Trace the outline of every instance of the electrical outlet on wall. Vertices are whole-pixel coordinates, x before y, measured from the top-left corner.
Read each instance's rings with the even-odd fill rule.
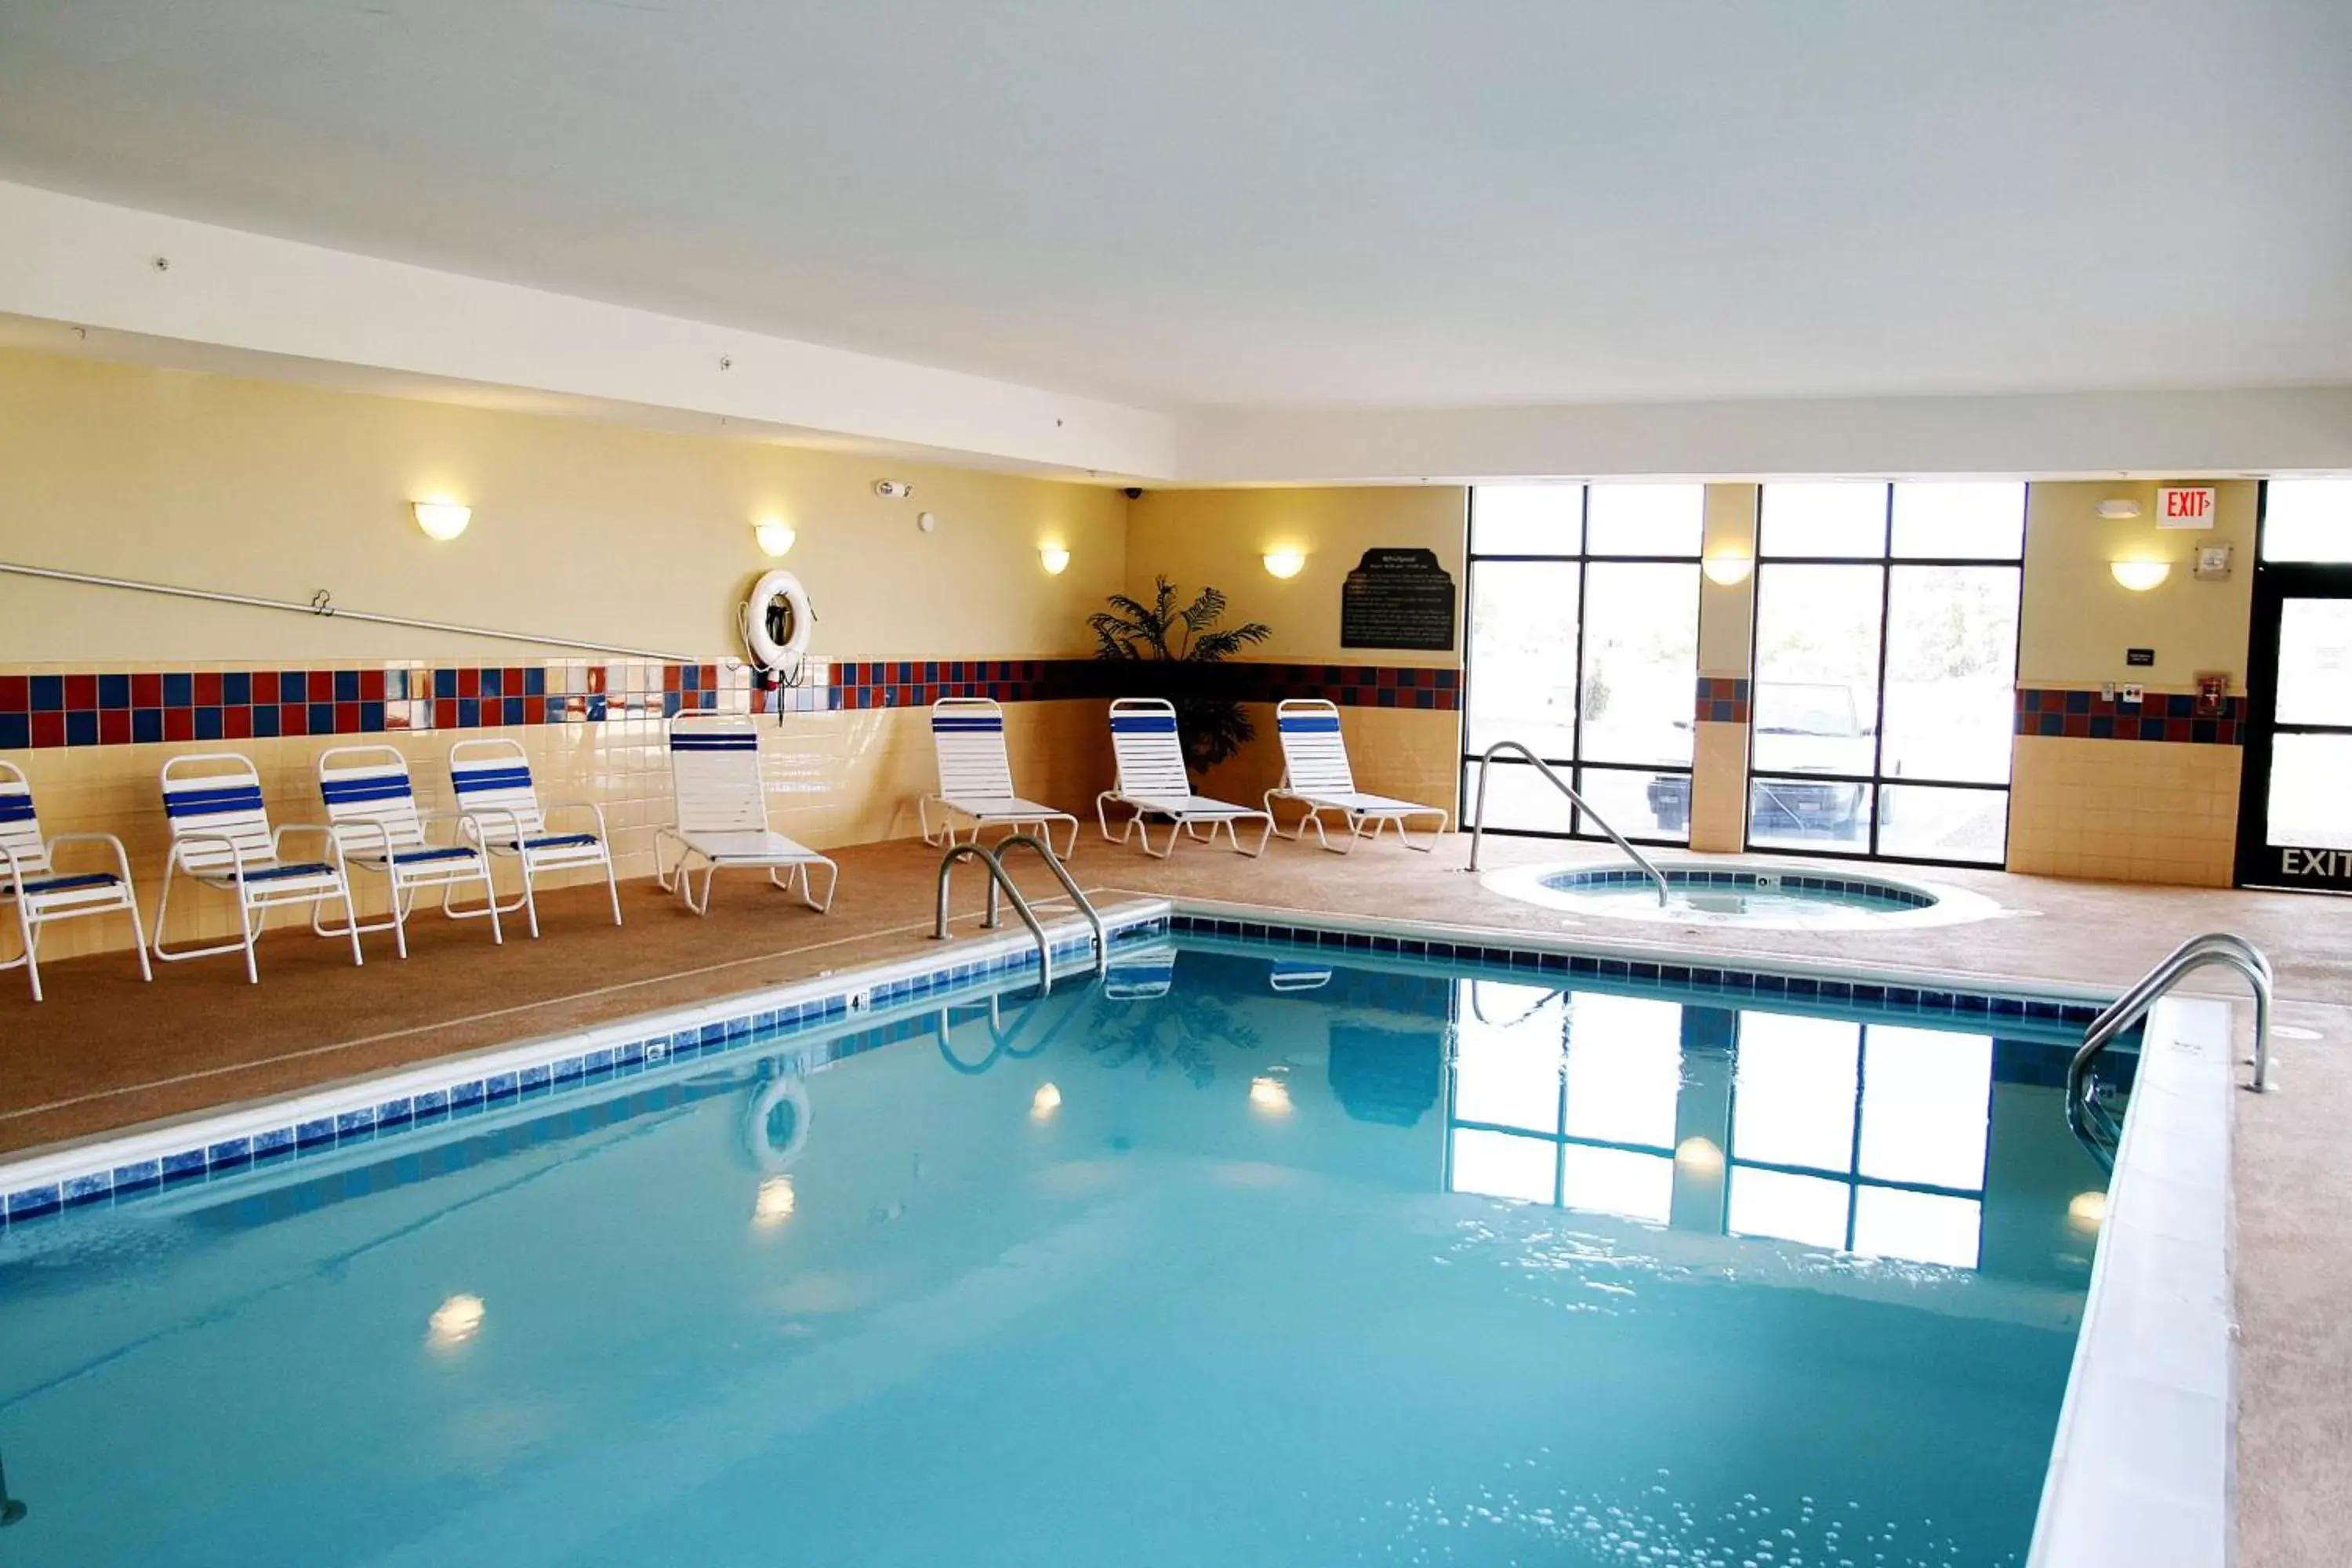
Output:
[[[2140,705],[2144,699],[2144,688],[2137,684],[2126,684],[2122,687],[2120,700],[2125,705]]]

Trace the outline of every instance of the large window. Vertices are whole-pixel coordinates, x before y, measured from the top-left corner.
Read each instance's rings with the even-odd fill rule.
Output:
[[[1475,803],[1480,784],[1478,757],[1497,741],[1518,741],[1570,780],[1598,812],[1626,837],[1669,842],[1687,841],[1704,490],[1699,485],[1548,485],[1476,486],[1472,493],[1464,800]],[[1485,806],[1488,831],[1599,837],[1601,829],[1521,761],[1498,759]]]
[[[2023,483],[1770,483],[1762,488],[1757,584],[1748,837],[1751,846],[1927,861],[1999,864],[2004,859],[2026,491]]]

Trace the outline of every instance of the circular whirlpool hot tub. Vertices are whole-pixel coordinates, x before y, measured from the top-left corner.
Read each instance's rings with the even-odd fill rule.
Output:
[[[1784,930],[1877,930],[1967,923],[2002,912],[1990,900],[1956,888],[1872,871],[1816,868],[1740,861],[1666,859],[1657,863],[1667,882],[1668,900],[1661,905],[1656,885],[1643,871],[1627,865],[1533,866],[1492,873],[1485,885],[1506,896],[1570,913],[1642,921]]]

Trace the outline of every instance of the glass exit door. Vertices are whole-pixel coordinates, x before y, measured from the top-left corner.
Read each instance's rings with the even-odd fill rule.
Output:
[[[2265,487],[2260,551],[2254,576],[2249,688],[2252,696],[2242,781],[2237,879],[2242,886],[2352,892],[2352,480],[2273,480]]]

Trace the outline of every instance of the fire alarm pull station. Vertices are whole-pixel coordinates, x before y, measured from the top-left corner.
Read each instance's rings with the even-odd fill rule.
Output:
[[[2196,678],[2196,695],[2195,716],[2202,718],[2219,718],[2224,714],[2228,699],[2229,675],[2225,672],[2200,672]]]

